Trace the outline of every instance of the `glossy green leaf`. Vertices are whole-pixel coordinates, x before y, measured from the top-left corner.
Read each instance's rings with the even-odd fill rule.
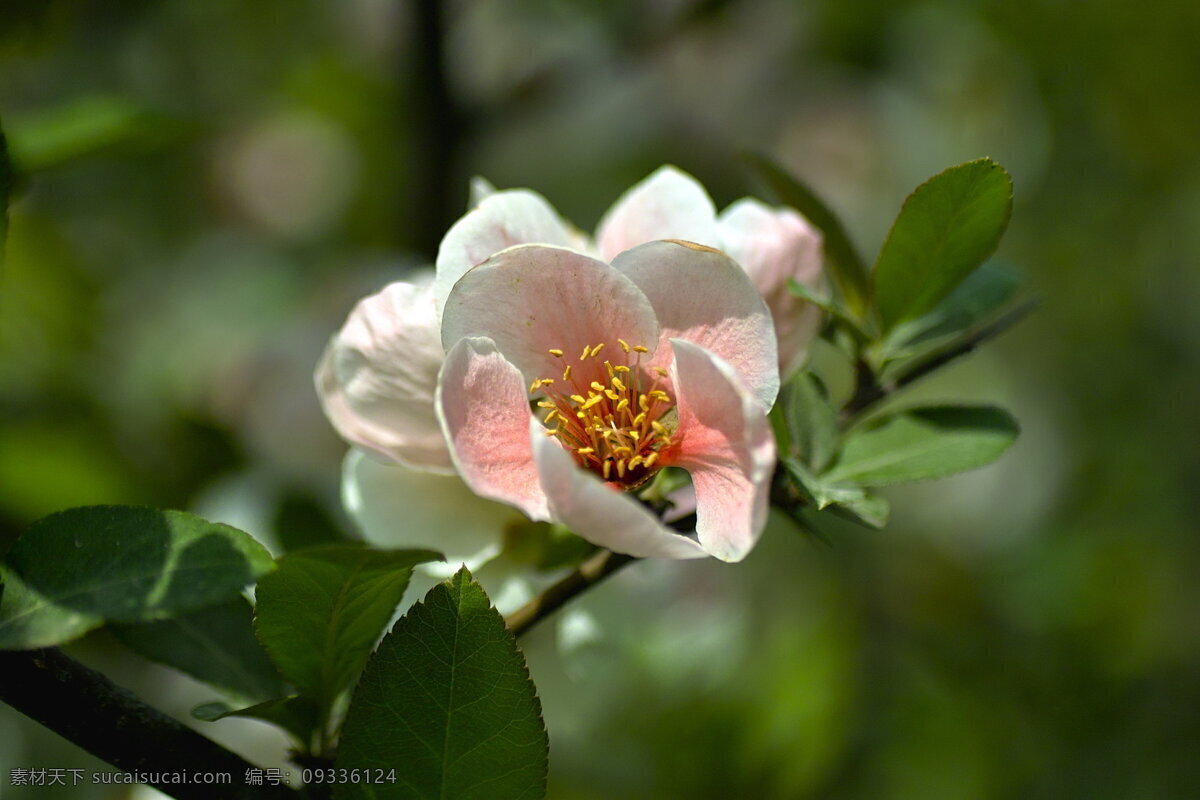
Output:
[[[1008,223],[1012,206],[1012,184],[1008,175],[997,163],[985,158],[948,169],[919,186],[906,200],[883,245],[872,274],[874,297],[885,330],[929,312],[994,251]]]
[[[144,657],[177,669],[201,681],[251,701],[277,697],[283,694],[283,683],[254,632],[252,606],[243,597],[237,597],[229,601],[166,620],[136,624],[113,624],[110,631],[124,644]]]
[[[396,784],[359,785],[343,783],[335,787],[335,798],[426,798],[499,800],[543,798],[546,790],[548,742],[535,689],[515,640],[481,588],[464,568],[448,581],[435,587],[396,624],[370,661],[353,696],[338,749],[337,769],[397,769]]]
[[[328,710],[337,695],[355,680],[405,592],[414,565],[441,558],[436,552],[416,550],[383,551],[355,545],[337,545],[296,551],[279,558],[278,569],[258,583],[255,629],[282,675],[305,694],[315,698]]]
[[[879,486],[942,477],[985,465],[999,457],[1015,440],[1019,431],[1016,421],[1005,411],[991,406],[938,406],[912,409],[880,419],[847,435],[839,461],[820,478],[826,482],[850,481],[868,486]]]
[[[827,392],[816,376],[808,372],[800,372],[784,385],[780,401],[787,426],[791,450],[814,470],[820,471],[830,462],[836,452],[839,434],[837,411],[830,402]]]
[[[883,343],[881,361],[885,362],[924,355],[963,335],[994,316],[1013,299],[1022,282],[1021,276],[1015,272],[989,261],[973,272],[929,313],[896,326]]]
[[[861,317],[865,311],[868,292],[868,281],[866,267],[836,214],[810,189],[772,160],[760,154],[750,153],[745,157],[782,203],[795,208],[822,232],[827,270],[853,315]]]
[[[315,700],[301,696],[289,696],[271,699],[246,708],[235,709],[223,702],[215,702],[203,704],[192,709],[191,714],[195,718],[211,722],[230,717],[237,717],[257,719],[276,725],[289,733],[304,747],[308,747],[320,723],[320,712]]]
[[[59,512],[34,523],[11,548],[1,570],[6,587],[0,605],[0,649],[45,647],[67,641],[107,622],[142,622],[168,618],[236,597],[244,587],[274,567],[270,555],[255,539],[230,526],[213,523],[183,512],[142,507],[90,506]]]

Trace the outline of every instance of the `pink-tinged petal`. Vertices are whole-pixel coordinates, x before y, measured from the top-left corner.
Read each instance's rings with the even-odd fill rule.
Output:
[[[698,181],[673,166],[664,166],[626,192],[603,217],[597,229],[597,248],[602,259],[611,260],[618,254],[649,241],[664,239],[679,239],[717,246],[716,211],[711,199]]]
[[[495,255],[463,276],[447,299],[442,322],[442,341],[448,349],[463,337],[484,336],[492,338],[505,357],[522,371],[527,383],[535,379],[561,377],[565,364],[574,363],[575,378],[582,387],[597,377],[584,370],[578,361],[583,349],[605,343],[610,352],[616,351],[619,339],[653,348],[660,335],[650,302],[632,282],[609,265],[571,250],[537,245],[514,247]],[[561,349],[565,355],[559,358],[547,352],[551,349]],[[601,364],[602,358],[587,361],[589,368]]]
[[[770,408],[778,394],[779,378],[775,333],[770,313],[749,277],[736,262],[723,252],[689,242],[659,241],[642,245],[619,255],[612,265],[630,278],[649,299],[659,323],[661,343],[653,363],[665,367],[672,361],[668,339],[678,338],[698,344],[728,362],[765,408]]]
[[[543,428],[535,421],[529,430],[542,487],[548,500],[550,511],[554,518],[588,541],[611,550],[639,557],[683,559],[704,557],[707,553],[696,541],[664,527],[654,515],[632,497],[603,483],[599,478],[577,466],[573,459],[554,438],[545,436]]]
[[[769,424],[761,407],[741,384],[730,366],[695,344],[674,339],[675,377],[679,417],[677,449],[673,463],[689,471],[695,488],[697,507],[697,536],[703,549],[724,561],[739,561],[750,552],[765,526],[770,482],[776,451]]]
[[[791,278],[815,290],[823,289],[822,235],[795,210],[786,208],[772,209],[755,200],[747,198],[734,203],[721,214],[718,224],[722,248],[744,268],[764,299],[773,316],[779,345],[779,361],[781,372],[787,374],[802,363],[809,346],[819,330],[821,315],[820,309],[793,295],[787,287]]]
[[[529,190],[507,190],[488,195],[450,228],[441,242],[436,260],[434,291],[438,308],[442,308],[455,283],[470,269],[500,251],[515,245],[536,243],[566,246],[573,244],[570,228],[542,196]]]
[[[437,391],[437,412],[455,464],[464,481],[479,495],[518,507],[533,520],[548,520],[545,496],[540,487],[528,434],[531,415],[523,378],[518,370],[501,355],[493,341],[485,338],[465,338],[449,351],[440,376]]]
[[[434,411],[434,394],[443,357],[438,325],[430,287],[398,282],[361,301],[328,346],[315,373],[315,384],[323,409],[338,433],[348,441],[382,457],[428,471],[453,472],[453,466]]]
[[[449,577],[464,563],[474,572],[501,553],[505,528],[524,522],[524,517],[514,508],[478,496],[456,475],[440,475],[412,470],[400,465],[380,463],[361,450],[351,449],[344,462],[342,488],[343,505],[367,541],[383,548],[425,548],[440,551],[447,559],[443,562],[432,562],[416,567],[419,571],[442,578]]]

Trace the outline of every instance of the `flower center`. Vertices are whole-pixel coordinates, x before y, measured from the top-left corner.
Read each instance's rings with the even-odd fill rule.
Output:
[[[543,395],[535,404],[549,413],[541,420],[547,427],[546,434],[557,438],[581,466],[598,474],[607,482],[627,491],[639,487],[664,465],[661,460],[672,443],[675,401],[659,384],[669,374],[661,367],[643,368],[640,357],[650,351],[644,346],[630,346],[624,339],[616,339],[623,354],[614,356],[620,363],[599,359],[605,343],[585,347],[574,364],[566,362],[561,376],[534,380],[530,387],[531,396]],[[561,349],[549,349],[551,356],[568,361]]]

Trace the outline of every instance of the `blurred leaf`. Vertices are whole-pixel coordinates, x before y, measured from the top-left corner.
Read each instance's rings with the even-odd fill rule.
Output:
[[[839,304],[835,299],[823,297],[819,295],[806,285],[794,279],[789,279],[789,291],[795,296],[808,301],[827,313],[839,323],[860,342],[868,342],[873,338],[853,316],[850,312]]]
[[[874,296],[885,331],[931,310],[994,251],[1008,223],[1012,206],[1012,183],[1007,173],[995,162],[985,158],[951,168],[931,178],[909,195],[893,225],[877,259],[872,276]]]
[[[369,663],[354,694],[338,748],[337,769],[397,768],[400,782],[376,785],[340,784],[335,787],[335,798],[487,798],[491,800],[543,797],[546,790],[548,742],[534,686],[515,640],[483,591],[464,567],[453,578],[435,587],[395,625]]]
[[[9,158],[7,142],[3,129],[0,129],[0,268],[4,263],[5,242],[7,237],[8,219],[8,204],[11,196],[13,184],[13,177],[12,166]]]
[[[821,479],[826,482],[853,481],[870,487],[942,477],[988,464],[1000,456],[1015,440],[1019,431],[1016,421],[1006,411],[990,406],[938,406],[912,409],[880,419],[848,434],[839,460]]]
[[[818,378],[810,372],[800,372],[784,385],[780,402],[788,430],[790,447],[800,458],[814,470],[821,471],[831,461],[836,452],[839,433],[837,411],[830,402],[827,391]]]
[[[250,700],[279,697],[284,691],[281,679],[254,633],[252,605],[241,596],[226,602],[167,620],[136,624],[113,624],[111,629],[116,638],[143,657],[177,669],[203,682]]]
[[[881,361],[885,362],[926,354],[988,319],[1011,300],[1022,283],[1022,278],[1018,273],[989,261],[973,272],[931,311],[915,319],[897,325],[883,341]]]
[[[865,312],[868,292],[868,278],[865,264],[858,254],[841,222],[831,209],[810,189],[769,158],[759,153],[746,153],[745,158],[776,195],[781,202],[798,210],[823,234],[826,263],[829,273],[853,314],[861,318]]]
[[[555,523],[524,521],[507,525],[503,532],[503,552],[516,563],[531,565],[539,570],[547,571],[577,564],[596,550],[596,546],[576,535],[563,525]]]
[[[215,702],[199,705],[192,709],[191,714],[197,719],[211,722],[230,717],[238,717],[262,720],[276,725],[291,734],[303,747],[307,748],[320,723],[320,712],[316,702],[309,698],[300,696],[291,696],[271,699],[246,708],[233,709],[224,702]]]
[[[784,458],[783,463],[795,486],[808,504],[818,511],[828,510],[872,528],[879,529],[886,524],[890,509],[886,499],[869,494],[862,486],[848,482],[834,482],[815,475],[795,458]]]
[[[327,711],[339,693],[354,681],[405,592],[414,565],[441,558],[436,552],[413,550],[383,551],[350,544],[307,549],[280,557],[277,570],[259,582],[256,592],[256,631],[282,675],[303,693],[314,698]]]
[[[288,552],[305,548],[347,542],[349,539],[320,502],[309,494],[291,488],[284,494],[276,511],[273,527],[282,546]]]
[[[112,96],[87,96],[11,119],[9,123],[10,148],[13,160],[24,173],[37,172],[88,156],[154,132],[154,117],[128,99]]]
[[[212,523],[188,513],[143,507],[95,506],[66,510],[37,521],[16,541],[0,569],[6,586],[0,606],[0,649],[21,649],[50,646],[76,637],[106,622],[140,622],[163,619],[227,600],[274,566],[269,553],[253,538],[230,526]]]

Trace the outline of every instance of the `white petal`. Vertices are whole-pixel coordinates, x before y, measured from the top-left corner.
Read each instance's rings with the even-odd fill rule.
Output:
[[[495,557],[501,550],[504,530],[510,525],[523,523],[523,516],[513,508],[479,497],[455,475],[438,475],[409,469],[403,466],[379,463],[360,450],[352,449],[344,460],[342,491],[344,506],[367,541],[383,548],[425,548],[440,551],[446,556],[446,562],[433,562],[419,568],[430,574],[446,578],[465,563],[473,572]]]
[[[436,418],[433,402],[438,372],[444,359],[437,316],[434,308],[431,287],[397,281],[359,303],[329,345],[314,375],[317,391],[325,413],[339,433],[351,443],[370,450],[381,457],[418,468],[449,473],[453,471],[447,447]]]
[[[596,240],[599,253],[604,260],[611,260],[618,254],[649,241],[664,239],[680,239],[717,247],[716,212],[711,199],[701,185],[691,176],[670,165],[662,167],[626,192],[605,215],[598,226]]]
[[[470,269],[500,251],[517,244],[545,244],[568,246],[572,243],[570,228],[540,194],[527,190],[506,190],[489,195],[451,227],[440,244],[436,262],[434,289],[437,308],[441,309],[454,284]]]

